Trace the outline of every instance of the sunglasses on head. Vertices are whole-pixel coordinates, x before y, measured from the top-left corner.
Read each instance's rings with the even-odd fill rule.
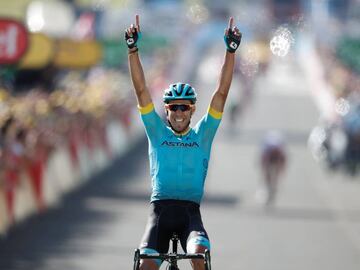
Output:
[[[168,104],[167,107],[170,111],[174,111],[174,112],[178,110],[183,111],[181,112],[189,111],[191,109],[191,105],[189,104]]]

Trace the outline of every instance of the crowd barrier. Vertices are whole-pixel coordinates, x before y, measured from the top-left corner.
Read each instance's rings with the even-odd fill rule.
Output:
[[[60,204],[62,199],[65,194],[77,188],[90,179],[92,175],[104,169],[111,164],[113,160],[127,152],[133,146],[137,143],[144,133],[139,118],[137,108],[132,108],[130,112],[129,121],[110,120],[105,126],[103,139],[99,139],[94,141],[74,141],[70,139],[66,142],[56,147],[46,159],[39,158],[31,163],[27,170],[22,170],[11,176],[11,171],[5,172],[7,179],[4,184],[0,185],[0,237],[4,237],[12,226],[20,223],[29,217],[45,211]]]

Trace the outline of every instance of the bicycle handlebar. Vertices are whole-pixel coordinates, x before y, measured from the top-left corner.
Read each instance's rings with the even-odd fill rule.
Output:
[[[175,260],[190,259],[205,259],[205,255],[200,253],[188,254],[171,254],[173,253],[167,254],[161,254],[157,253],[155,254],[140,254],[139,257],[141,259],[153,259],[170,260],[177,259]]]

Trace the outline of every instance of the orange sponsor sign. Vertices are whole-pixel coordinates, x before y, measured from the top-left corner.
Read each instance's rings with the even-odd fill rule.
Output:
[[[57,41],[57,49],[54,58],[53,62],[55,66],[62,68],[88,68],[95,65],[100,61],[102,56],[102,52],[100,44],[95,41],[77,41],[65,39]]]
[[[54,55],[54,50],[55,48],[53,40],[43,34],[37,33],[29,36],[30,45],[28,50],[19,63],[19,68],[28,69],[37,69],[42,68],[46,66],[51,62]]]

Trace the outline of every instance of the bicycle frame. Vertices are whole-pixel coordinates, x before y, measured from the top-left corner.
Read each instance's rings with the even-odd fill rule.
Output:
[[[140,250],[138,249],[135,250],[134,261],[134,270],[139,270],[140,264],[140,259],[159,259],[163,261],[167,261],[169,264],[169,270],[179,270],[177,263],[179,260],[188,259],[204,259],[205,270],[211,270],[210,254],[210,250],[205,250],[204,254],[200,253],[188,254],[187,253],[183,254],[178,254],[177,251],[178,242],[179,240],[175,233],[171,239],[172,245],[172,252],[170,253],[145,254],[140,254]]]

